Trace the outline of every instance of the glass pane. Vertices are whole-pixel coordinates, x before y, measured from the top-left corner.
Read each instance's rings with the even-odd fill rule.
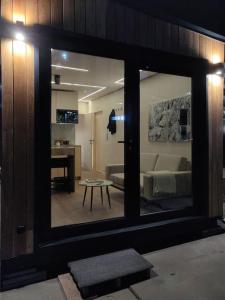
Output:
[[[191,99],[191,78],[147,71],[140,71],[140,194],[140,199],[141,215],[186,208],[192,206],[192,173],[191,169],[192,163],[192,129],[191,114],[192,110]]]
[[[124,174],[124,143],[117,143],[124,140],[124,91],[123,87],[124,67],[123,61],[100,57],[62,51],[52,49],[52,68],[51,133],[51,188],[52,194],[51,201],[52,223],[53,227],[71,224],[76,224],[120,217],[124,216],[124,194],[123,190]]]

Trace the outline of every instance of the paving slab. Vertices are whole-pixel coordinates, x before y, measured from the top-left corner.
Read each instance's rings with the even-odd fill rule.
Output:
[[[108,294],[108,295],[97,298],[96,300],[137,300],[137,299],[132,292],[128,289],[126,289],[110,294]]]
[[[225,299],[225,286],[224,282],[225,274],[225,234],[220,235],[169,248],[151,253],[144,256],[147,259],[155,266],[154,270],[158,276],[149,280],[131,286],[132,291],[142,300],[148,300],[155,299],[159,300],[164,299],[170,300],[174,299],[191,300],[220,300]]]
[[[58,279],[53,279],[51,280],[46,281],[39,283],[34,284],[21,288],[12,290],[2,293],[0,293],[0,300],[66,300],[66,299],[63,292],[61,287],[58,281]]]

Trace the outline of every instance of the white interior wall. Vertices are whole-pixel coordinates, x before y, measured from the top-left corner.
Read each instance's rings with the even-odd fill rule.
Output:
[[[140,105],[141,115],[140,131],[141,133],[140,137],[141,142],[140,147],[140,151],[144,153],[152,152],[161,153],[175,154],[184,156],[191,160],[191,142],[170,143],[168,142],[149,142],[148,137],[149,112],[150,108],[150,103],[157,102],[174,98],[185,95],[191,91],[191,78],[186,77],[163,74],[157,74],[147,79],[142,81],[140,87],[140,91],[141,107]]]
[[[78,96],[76,92],[71,92],[55,91],[56,90],[52,91],[51,104],[51,121],[52,125],[51,136],[51,143],[54,144],[56,139],[60,139],[69,140],[71,144],[75,144],[75,124],[64,124],[66,125],[58,124],[56,122],[56,110],[59,109],[77,110],[78,108]]]
[[[123,107],[124,99],[124,90],[122,89],[91,102],[90,109],[91,113],[102,111],[103,113],[102,119],[103,143],[102,157],[102,161],[103,173],[105,170],[105,166],[109,164],[124,164],[124,145],[117,142],[124,140],[124,121],[116,121],[117,129],[116,133],[112,135],[107,129],[108,124],[109,120],[109,116],[113,108],[116,112],[116,115],[124,115],[124,105]]]
[[[191,142],[172,143],[166,142],[149,142],[148,137],[149,114],[150,108],[150,103],[154,102],[158,102],[185,95],[191,91],[191,79],[186,77],[177,76],[162,74],[158,74],[141,81],[140,88],[140,97],[141,105],[140,103],[141,119],[140,127],[141,137],[141,153],[151,152],[164,153],[181,155],[186,157],[191,161]],[[102,126],[103,134],[103,147],[102,164],[104,169],[107,164],[114,164],[123,163],[124,159],[123,144],[118,144],[118,140],[124,140],[124,123],[120,121],[117,121],[117,133],[111,136],[111,133],[107,133],[108,118],[112,109],[116,109],[116,115],[123,115],[124,113],[123,105],[124,101],[124,89],[120,89],[120,90],[90,102],[88,111],[92,113],[102,111],[103,113],[103,122]],[[79,104],[79,111],[80,109],[80,102]]]

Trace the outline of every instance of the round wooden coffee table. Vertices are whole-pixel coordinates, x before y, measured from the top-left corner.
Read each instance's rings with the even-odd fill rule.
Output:
[[[91,188],[91,198],[90,207],[90,211],[92,211],[93,203],[93,189],[96,188],[100,188],[101,194],[101,200],[103,205],[103,187],[107,188],[106,189],[107,196],[108,198],[109,208],[111,208],[111,204],[109,190],[109,185],[110,187],[113,183],[112,181],[106,180],[99,180],[101,179],[94,181],[90,181],[86,179],[79,182],[79,183],[81,186],[85,186],[85,189],[83,201],[83,206],[84,206],[86,198],[87,189],[90,188]]]

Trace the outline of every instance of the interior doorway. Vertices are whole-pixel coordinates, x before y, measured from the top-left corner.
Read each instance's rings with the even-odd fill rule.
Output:
[[[104,174],[104,163],[103,165],[104,156],[102,151],[103,147],[103,136],[104,132],[103,127],[103,112],[101,111],[94,113],[94,135],[93,142],[94,148],[93,163],[95,171],[102,174],[103,172]]]
[[[89,171],[93,171],[93,139],[94,141],[93,134],[93,128],[94,118],[93,113],[90,113],[86,114],[80,114],[79,119],[79,124],[77,124],[76,129],[76,142],[80,145],[82,146],[82,150],[81,161],[82,169]]]

